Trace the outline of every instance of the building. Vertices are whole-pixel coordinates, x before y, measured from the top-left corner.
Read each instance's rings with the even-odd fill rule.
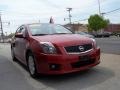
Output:
[[[65,27],[72,30],[76,32],[83,31],[84,32],[88,32],[88,28],[86,24],[68,24],[64,25]],[[111,32],[120,32],[120,24],[109,24],[104,30],[104,31]]]
[[[79,32],[80,31],[84,32],[88,32],[88,29],[86,24],[67,24],[63,26],[69,29],[74,31],[75,32]]]
[[[104,31],[113,32],[120,32],[120,24],[109,24],[104,30]]]

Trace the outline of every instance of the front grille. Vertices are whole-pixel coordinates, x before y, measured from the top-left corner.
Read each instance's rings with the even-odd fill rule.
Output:
[[[87,51],[91,49],[92,49],[92,44],[85,44],[83,45],[71,46],[65,47],[65,49],[67,52],[68,53],[78,53]],[[79,49],[82,47],[84,49]]]
[[[79,61],[71,64],[72,68],[78,68],[89,65],[95,63],[95,59],[90,59],[87,61]]]

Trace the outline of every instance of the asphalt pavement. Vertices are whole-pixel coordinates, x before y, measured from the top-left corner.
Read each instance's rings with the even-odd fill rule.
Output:
[[[11,62],[12,60],[10,53],[10,46],[7,44],[3,44],[5,45],[0,45],[0,90],[34,90],[34,88],[28,84],[26,80],[25,79],[23,72],[22,74],[21,71],[17,68],[15,67],[15,63]]]
[[[113,52],[112,51],[112,49],[110,48],[110,50],[104,48],[108,47],[112,47],[110,46],[114,47],[114,44],[119,47],[120,46],[115,44],[119,44],[119,39],[112,38],[112,40],[109,38],[104,38],[106,39],[101,38],[99,39],[97,39],[97,41],[99,45],[102,49],[101,59],[101,63],[97,66],[86,71],[82,72],[75,73],[63,75],[55,76],[47,76],[41,75],[36,79],[31,78],[29,74],[24,66],[17,62],[13,62],[11,57],[10,50],[10,45],[6,44],[0,44],[0,90],[119,90],[120,88],[120,64],[120,55],[118,52],[119,55],[115,55],[116,52],[118,50],[114,49],[115,51]],[[103,45],[104,43],[106,44],[107,42],[107,45]],[[108,53],[115,53],[113,54],[108,54]]]
[[[107,53],[120,55],[120,37],[111,37],[109,38],[96,38],[96,39],[98,46],[100,46],[102,53]]]

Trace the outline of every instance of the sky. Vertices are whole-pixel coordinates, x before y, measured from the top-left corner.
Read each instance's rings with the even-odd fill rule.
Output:
[[[69,22],[68,19],[66,19],[64,22],[64,18],[69,18],[68,17],[68,13],[66,9],[66,8],[70,7],[73,8],[71,12],[72,16],[72,22],[73,22],[79,21],[79,24],[80,23],[87,23],[87,19],[86,21],[80,21],[78,20],[81,20],[89,18],[90,15],[98,14],[99,12],[98,4],[98,0],[0,0],[0,10],[2,17],[3,24],[3,28],[4,32],[11,33],[15,32],[15,31],[21,24],[30,23],[35,23],[39,22],[44,23],[48,23],[51,16],[53,17],[55,23],[60,24],[65,24]],[[120,0],[100,0],[101,12],[107,12],[115,9],[120,8]],[[120,10],[106,15],[104,16],[105,18],[110,20],[111,23],[120,23]],[[10,25],[9,25],[6,23],[4,22],[10,22]]]

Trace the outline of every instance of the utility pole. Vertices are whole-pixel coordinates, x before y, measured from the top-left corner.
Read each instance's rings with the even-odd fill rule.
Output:
[[[100,17],[101,15],[101,7],[100,0],[98,0],[99,12]]]
[[[1,37],[3,41],[4,44],[4,38],[3,27],[2,23],[1,12],[0,14],[0,25]]]
[[[72,8],[67,8],[67,10],[69,13],[69,22],[71,25],[71,19],[72,15],[71,14]]]

